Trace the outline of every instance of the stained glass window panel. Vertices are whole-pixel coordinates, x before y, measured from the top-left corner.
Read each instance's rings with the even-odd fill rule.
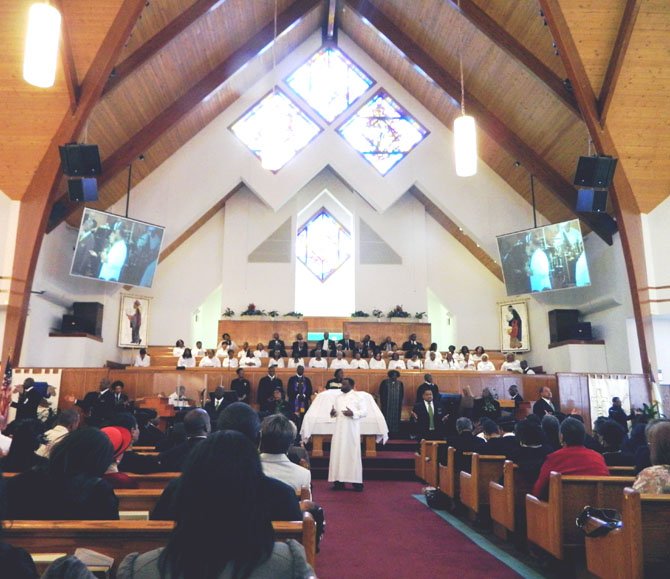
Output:
[[[384,91],[380,91],[340,128],[339,132],[347,141],[354,148],[384,176],[400,161],[420,142],[428,135],[428,131],[412,117],[392,98]]]
[[[320,49],[313,57],[294,72],[286,81],[291,88],[329,123],[339,116],[343,112],[358,98],[365,93],[374,81],[369,77],[337,48],[329,47]]]
[[[324,282],[351,257],[351,237],[348,231],[326,210],[322,209],[299,230],[297,236],[296,251],[297,259],[312,273],[321,281]]]
[[[231,126],[232,131],[259,159],[271,149],[273,158],[273,169],[278,170],[294,157],[301,150],[320,132],[320,128],[283,93],[277,89],[265,97],[260,101],[248,112]]]

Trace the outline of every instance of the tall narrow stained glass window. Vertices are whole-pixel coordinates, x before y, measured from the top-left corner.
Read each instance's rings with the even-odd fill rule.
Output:
[[[297,153],[309,144],[320,132],[320,127],[315,123],[280,90],[275,90],[262,99],[250,110],[229,128],[260,160],[271,148],[273,156],[273,169],[278,170],[294,157]]]
[[[286,79],[286,83],[325,120],[330,123],[350,106],[373,85],[374,81],[348,58],[337,47],[324,47]]]
[[[355,149],[384,176],[419,143],[428,135],[428,131],[410,115],[391,97],[385,91],[380,90],[356,113],[338,131],[346,140]]]
[[[300,228],[297,234],[296,249],[297,259],[313,274],[323,283],[342,266],[351,256],[351,237],[347,229],[334,218],[326,209],[322,208]]]

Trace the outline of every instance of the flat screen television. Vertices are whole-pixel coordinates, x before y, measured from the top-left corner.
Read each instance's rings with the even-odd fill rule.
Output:
[[[85,208],[83,213],[70,271],[71,275],[89,278],[109,282],[144,287],[151,287],[158,261],[165,227],[149,224],[144,222],[89,208]]]
[[[497,237],[498,245],[506,289],[508,296],[586,286],[591,285],[586,255],[579,220],[573,220],[508,234]]]

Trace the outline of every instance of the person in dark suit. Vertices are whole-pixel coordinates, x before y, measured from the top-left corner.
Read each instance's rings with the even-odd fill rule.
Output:
[[[186,441],[167,451],[159,454],[159,462],[162,468],[166,472],[180,472],[186,460],[193,449],[199,444],[206,439],[211,429],[211,424],[209,414],[203,409],[198,408],[188,412],[184,418],[184,426],[187,437]]]
[[[624,440],[626,437],[626,431],[622,425],[611,419],[607,419],[599,423],[596,422],[595,430],[597,439],[601,445],[603,449],[602,453],[608,466],[635,466],[635,455],[630,452],[622,450]]]
[[[128,396],[124,392],[125,385],[122,381],[118,380],[112,383],[111,388],[113,395],[113,412],[125,412],[129,410],[130,404]]]
[[[513,384],[509,386],[508,392],[511,398],[514,402],[515,403],[515,407],[517,407],[524,401],[518,390],[518,386]]]
[[[465,471],[470,473],[471,461],[469,456],[464,456],[463,453],[468,452],[476,452],[482,454],[486,454],[486,443],[482,438],[478,437],[473,434],[474,428],[472,421],[468,418],[462,417],[456,421],[456,429],[457,435],[450,441],[451,445],[456,449],[456,472]]]
[[[628,420],[634,420],[634,414],[628,415],[625,412],[622,407],[622,403],[619,397],[612,397],[612,405],[609,409],[608,413],[608,417],[616,422],[623,427],[626,432],[628,431]]]
[[[416,351],[417,354],[424,350],[423,345],[417,341],[416,333],[411,333],[407,341],[404,342],[402,346],[402,350],[405,351],[407,357],[411,357]]]
[[[370,336],[366,334],[361,341],[359,347],[362,357],[368,358],[373,356],[377,351],[376,343],[370,339]]]
[[[485,453],[489,455],[496,455],[509,457],[516,450],[517,446],[516,440],[514,436],[507,437],[503,437],[500,427],[492,420],[483,418],[481,421],[484,435],[486,439],[486,444]]]
[[[424,374],[424,381],[417,389],[416,399],[416,403],[420,403],[423,399],[423,395],[426,390],[430,390],[433,394],[433,400],[439,401],[441,396],[437,385],[433,383],[433,378],[431,374]]]
[[[22,386],[17,387],[20,392],[18,401],[11,403],[11,406],[16,409],[15,419],[17,422],[23,420],[36,420],[38,408],[43,399],[42,394],[36,390],[34,378],[26,378]]]
[[[550,388],[546,387],[542,387],[539,391],[540,398],[533,404],[533,413],[537,415],[541,418],[547,414],[556,414],[558,410],[552,402],[552,392]]]
[[[268,351],[270,352],[274,351],[278,351],[281,357],[286,357],[287,355],[284,341],[279,338],[279,334],[275,332],[273,336],[272,340],[269,341],[268,346]]]
[[[204,408],[210,417],[211,424],[215,424],[219,415],[226,406],[224,399],[224,390],[223,386],[216,386],[214,393],[210,395],[210,399],[205,403]]]
[[[329,333],[324,331],[323,339],[318,341],[315,348],[311,351],[312,357],[317,350],[327,353],[328,356],[334,356],[336,349],[336,345],[334,341],[329,339]]]
[[[99,270],[99,258],[96,252],[96,244],[94,232],[98,225],[93,218],[89,216],[84,222],[76,247],[72,268],[72,273],[76,275],[87,276],[96,276]],[[96,271],[96,265],[98,265],[98,271]]]
[[[265,402],[269,402],[273,397],[273,391],[277,388],[284,392],[282,380],[276,376],[276,369],[273,365],[268,368],[268,374],[261,379],[258,384],[257,403],[260,405]]]
[[[155,447],[160,450],[167,440],[166,434],[158,428],[159,420],[155,411],[145,409],[141,411],[137,409],[136,413],[140,432],[137,442],[137,446],[144,446]]]
[[[425,389],[422,394],[422,400],[414,405],[411,416],[414,420],[416,424],[416,428],[417,440],[439,440],[444,438],[444,424],[448,417],[445,413],[441,403],[434,398],[432,389]]]
[[[357,352],[357,345],[355,341],[350,339],[350,335],[348,332],[344,332],[343,339],[337,342],[338,346],[341,346],[342,351],[345,352],[349,351],[353,353]]]
[[[245,378],[245,369],[241,367],[236,370],[237,377],[231,381],[231,390],[233,390],[237,393],[238,401],[250,404],[250,392],[251,386],[249,381]]]
[[[520,488],[530,490],[538,478],[542,465],[547,456],[555,450],[544,442],[544,436],[541,428],[539,425],[528,420],[518,422],[515,428],[515,436],[518,441],[518,445],[515,451],[507,457],[518,466],[517,473],[519,477],[519,482]]]
[[[309,407],[313,393],[312,383],[310,379],[304,375],[304,367],[300,365],[296,369],[296,374],[289,379],[287,385],[288,400],[293,413],[298,417],[298,426],[299,427],[305,414]]]
[[[296,341],[293,342],[292,347],[292,358],[304,358],[309,356],[308,348],[308,343],[304,340],[303,335],[299,333],[296,336]]]

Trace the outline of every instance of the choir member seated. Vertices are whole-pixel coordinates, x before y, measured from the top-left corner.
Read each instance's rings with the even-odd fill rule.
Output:
[[[488,354],[484,353],[481,357],[480,361],[477,364],[477,371],[496,371],[494,364],[489,360]]]
[[[414,352],[421,353],[424,349],[423,345],[417,341],[416,333],[409,334],[408,340],[403,343],[402,348],[406,356],[411,357]]]
[[[367,360],[363,359],[360,351],[356,351],[353,356],[352,360],[349,363],[349,369],[365,370],[369,369],[369,365]]]
[[[184,342],[182,339],[178,339],[176,342],[172,355],[177,358],[181,357],[184,351],[185,347]]]
[[[272,338],[268,344],[268,351],[277,351],[281,357],[286,357],[287,355],[284,341],[280,339],[278,333],[274,333]]]
[[[331,361],[330,368],[333,369],[345,369],[349,368],[349,364],[345,358],[344,360],[344,355],[342,351],[338,350],[335,358]]]
[[[369,364],[370,369],[379,370],[386,370],[386,362],[382,358],[381,352],[376,352],[374,356],[370,359]]]
[[[215,351],[212,349],[208,349],[205,356],[202,357],[199,364],[199,367],[208,367],[221,368],[221,362],[219,358],[215,355]]]
[[[292,345],[292,357],[306,357],[309,355],[307,342],[304,339],[302,334],[298,333],[295,340]]]
[[[177,363],[177,368],[194,368],[196,365],[195,359],[192,354],[191,348],[185,348]]]
[[[140,348],[138,354],[135,358],[133,364],[134,367],[149,367],[151,364],[150,357],[147,352],[145,348]]]
[[[308,364],[309,368],[313,368],[326,369],[328,365],[326,359],[322,357],[322,351],[318,348],[314,353]]]
[[[504,362],[501,364],[500,371],[506,371],[518,373],[523,373],[520,363],[516,358],[514,353],[508,353]]]

